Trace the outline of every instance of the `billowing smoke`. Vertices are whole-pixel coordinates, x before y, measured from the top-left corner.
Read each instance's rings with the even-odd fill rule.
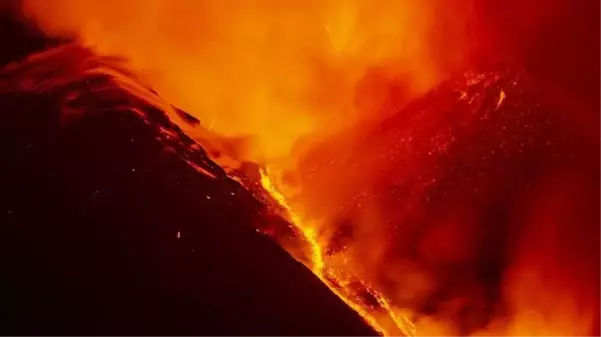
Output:
[[[198,118],[207,129],[231,137],[247,137],[250,142],[241,155],[246,159],[261,161],[290,156],[290,151],[300,138],[317,139],[377,114],[389,98],[389,85],[395,83],[395,100],[401,104],[408,98],[429,89],[455,69],[461,67],[464,60],[469,12],[468,1],[412,0],[319,0],[297,1],[273,0],[246,1],[238,0],[138,0],[128,1],[106,0],[25,0],[23,8],[26,15],[35,19],[46,33],[54,36],[73,37],[101,53],[125,57],[141,77],[168,101]]]
[[[206,129],[229,138],[245,139],[235,153],[242,159],[284,170],[299,167],[278,178],[279,182],[301,181],[298,191],[282,191],[298,213],[327,219],[320,225],[324,251],[332,250],[331,259],[347,267],[390,298],[392,303],[413,308],[422,334],[587,334],[598,321],[598,261],[590,255],[598,252],[597,184],[586,160],[585,176],[576,165],[558,173],[543,160],[533,163],[540,150],[533,146],[525,156],[524,142],[548,143],[541,122],[547,115],[543,111],[534,122],[523,117],[538,110],[538,101],[528,101],[516,85],[488,86],[470,97],[477,104],[489,102],[488,111],[466,104],[468,131],[459,134],[460,127],[437,102],[421,101],[433,107],[422,121],[404,124],[403,116],[397,117],[399,133],[390,131],[388,138],[357,136],[364,130],[454,73],[479,61],[498,58],[529,67],[551,77],[588,88],[585,73],[596,73],[585,60],[594,60],[598,68],[598,55],[574,47],[578,30],[558,36],[552,24],[570,9],[565,0],[530,0],[505,2],[460,0],[256,0],[24,0],[23,9],[49,35],[73,38],[103,54],[124,57],[138,76],[171,103],[198,118]],[[480,133],[479,124],[470,118],[472,110],[489,118],[509,118],[508,130],[495,123],[498,133]],[[556,122],[552,143],[563,138],[563,123]],[[187,134],[203,137],[205,131],[182,123]],[[356,140],[372,139],[375,144],[350,146]],[[496,163],[476,171],[476,164],[488,163],[494,157]],[[562,161],[549,149],[554,165]],[[581,111],[574,110],[565,115],[572,117]]]

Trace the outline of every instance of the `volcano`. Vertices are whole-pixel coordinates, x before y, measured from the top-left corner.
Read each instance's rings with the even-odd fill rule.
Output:
[[[385,118],[368,121],[349,137],[341,133],[305,148],[294,172],[280,176],[262,163],[243,162],[234,170],[220,163],[223,155],[236,162],[237,141],[211,132],[205,122],[171,105],[131,71],[124,59],[103,56],[77,42],[54,41],[40,36],[20,36],[26,41],[0,60],[0,104],[3,110],[0,150],[4,159],[0,175],[0,266],[3,270],[0,311],[0,332],[7,334],[357,335],[599,335],[599,122],[594,110],[525,70],[504,66],[471,70],[447,80],[403,106],[391,98]]]
[[[350,297],[359,296],[367,289],[385,299],[388,306],[409,314],[421,334],[470,335],[492,329],[494,334],[515,334],[594,333],[599,310],[598,209],[599,161],[598,126],[593,112],[521,70],[500,66],[483,71],[470,71],[447,81],[350,141],[333,139],[309,151],[295,180],[304,187],[293,199],[302,200],[305,217],[323,219],[325,224],[319,228],[326,267],[336,280],[340,275],[357,288]],[[544,325],[531,331],[526,322],[510,322],[528,311],[544,312],[546,318],[529,318]],[[553,303],[576,301],[581,305],[566,311]],[[495,320],[510,326],[509,330],[493,330]],[[322,189],[329,184],[340,187],[336,189]],[[359,301],[369,302],[369,293]]]
[[[299,334],[372,335],[373,331],[306,269],[268,238],[257,233],[256,224],[286,221],[268,215],[261,203],[209,159],[203,149],[179,130],[158,107],[160,98],[114,67],[114,60],[100,58],[79,45],[65,45],[35,55],[6,67],[0,74],[0,105],[3,109],[1,150],[4,158],[1,176],[2,204],[1,266],[3,270],[0,321],[2,334],[133,334],[232,335],[240,334],[293,335]],[[137,90],[124,90],[128,83]],[[131,81],[116,85],[118,79]]]

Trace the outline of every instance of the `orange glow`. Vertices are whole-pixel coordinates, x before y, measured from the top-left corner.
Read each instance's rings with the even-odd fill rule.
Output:
[[[307,265],[326,285],[382,335],[461,335],[453,321],[464,299],[445,302],[442,315],[417,317],[430,295],[456,274],[470,274],[469,268],[451,273],[436,272],[449,266],[475,264],[480,225],[475,204],[448,195],[439,207],[421,205],[413,199],[428,199],[427,188],[441,177],[432,173],[431,158],[448,150],[455,140],[428,133],[430,129],[405,127],[402,134],[387,135],[370,145],[359,142],[372,127],[464,66],[471,0],[255,0],[25,0],[24,11],[49,34],[74,37],[100,54],[124,57],[138,77],[157,91],[164,100],[200,119],[201,127],[187,123],[161,100],[161,106],[186,133],[212,151],[207,151],[236,179],[233,172],[245,161],[261,166],[259,182],[272,201],[265,202],[293,224],[301,249],[279,242],[293,257]],[[541,209],[576,208],[566,200],[558,205],[554,199],[532,206],[534,214],[519,213],[529,238],[545,232],[536,247],[522,238],[510,255],[501,296],[511,312],[494,317],[489,325],[470,333],[477,335],[549,335],[590,333],[596,311],[585,290],[565,293],[557,290],[595,278],[583,271],[587,256],[580,255],[577,262],[561,260],[567,277],[551,258],[574,248],[563,246],[559,237],[571,235],[564,227],[575,215],[568,212],[560,219],[547,217]],[[408,178],[419,180],[410,192],[419,197],[374,202],[367,198],[385,180]],[[411,157],[410,162],[390,168],[382,150],[391,143],[399,146],[396,155]],[[486,90],[497,90],[492,105],[500,114],[511,99],[512,92],[492,87]],[[393,222],[404,219],[436,227],[415,245],[411,236],[423,228]],[[481,289],[468,278],[455,282],[480,301]],[[465,80],[464,87],[496,81],[495,75],[481,74]],[[479,98],[462,88],[458,100],[467,107]],[[417,139],[432,146],[421,152],[414,149]],[[412,244],[416,246],[408,258],[400,255]],[[441,109],[432,125],[447,117]],[[121,86],[136,86],[122,77]],[[548,195],[562,195],[551,190]]]
[[[261,183],[264,188],[287,212],[287,217],[302,234],[305,241],[309,243],[311,263],[308,267],[346,303],[357,312],[378,332],[386,336],[401,335],[414,335],[414,326],[402,314],[393,310],[381,296],[368,287],[362,284],[360,288],[353,289],[346,284],[352,282],[345,274],[346,270],[340,270],[325,262],[323,252],[315,230],[309,223],[303,221],[300,216],[292,211],[285,198],[275,186],[270,177],[268,170],[264,168],[261,172]],[[377,299],[377,303],[367,306],[362,303],[358,293],[365,290]],[[295,256],[301,262],[303,257]]]
[[[291,164],[291,150],[302,137],[314,141],[326,134],[331,134],[375,113],[384,104],[385,92],[361,89],[369,82],[384,84],[394,79],[405,83],[407,96],[427,90],[461,61],[463,29],[461,19],[453,24],[435,24],[440,20],[459,13],[445,1],[369,0],[310,0],[304,1],[264,0],[255,1],[223,0],[135,0],[126,2],[114,0],[58,0],[50,2],[42,0],[26,0],[24,8],[25,14],[35,18],[46,31],[54,35],[75,36],[101,53],[125,57],[138,74],[169,102],[197,117],[209,129],[229,137],[244,137],[248,145],[238,155],[244,159],[263,162],[283,158]],[[447,36],[436,40],[428,37],[443,29]],[[186,132],[192,135],[203,136],[194,128],[187,128]],[[365,77],[375,71],[376,76]],[[361,101],[360,110],[355,103]]]
[[[191,136],[206,145],[206,138],[222,155],[215,161],[227,168],[235,168],[242,161],[253,161],[265,167],[277,167],[279,171],[294,172],[307,147],[363,121],[379,120],[386,105],[400,104],[430,88],[461,64],[464,31],[463,20],[448,20],[465,14],[446,1],[396,0],[311,0],[298,2],[278,0],[243,1],[202,0],[137,0],[133,1],[61,0],[50,2],[42,0],[25,0],[23,9],[26,15],[33,17],[46,32],[52,35],[75,37],[101,54],[121,56],[126,59],[139,77],[153,87],[164,99],[198,118],[203,125],[199,128],[184,123],[170,110],[172,118]],[[292,211],[285,196],[272,186],[270,177],[263,172],[262,184],[287,211],[291,222],[302,232],[310,246],[311,268],[323,281],[325,264],[317,231]],[[395,334],[408,332],[394,321],[399,321],[381,298],[379,311],[368,314],[360,305],[346,299],[353,294],[339,294],[346,290],[340,275],[330,271],[340,284],[335,291],[382,333]],[[388,83],[400,83],[393,98]],[[220,139],[219,135],[239,139],[234,143]],[[437,32],[445,30],[444,40]]]
[[[509,303],[514,314],[505,325],[502,333],[510,335],[532,335],[585,336],[594,334],[594,327],[598,324],[598,296],[590,291],[599,289],[598,261],[598,256],[590,256],[589,245],[599,239],[598,226],[595,231],[585,232],[580,229],[581,222],[586,222],[585,215],[580,213],[582,201],[573,196],[586,195],[591,192],[590,182],[574,173],[565,171],[553,173],[543,177],[537,184],[539,197],[528,196],[531,200],[524,202],[530,207],[524,218],[524,224],[528,229],[523,239],[516,248],[515,257],[510,266],[505,284],[506,299]],[[584,203],[595,203],[594,198]]]

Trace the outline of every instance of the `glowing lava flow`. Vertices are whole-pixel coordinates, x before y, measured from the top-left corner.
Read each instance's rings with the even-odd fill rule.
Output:
[[[381,296],[371,289],[366,289],[367,292],[376,299],[378,306],[363,305],[359,303],[360,299],[358,295],[353,296],[353,292],[346,285],[351,282],[344,282],[344,279],[336,275],[335,269],[327,265],[322,249],[319,243],[317,232],[313,229],[309,222],[304,222],[299,215],[294,212],[288,203],[285,196],[277,189],[269,174],[269,170],[265,168],[260,170],[261,184],[264,190],[286,211],[288,219],[292,224],[302,235],[304,240],[310,245],[311,255],[311,265],[307,266],[317,276],[340,298],[350,307],[354,310],[371,326],[379,333],[386,336],[401,335],[415,335],[415,330],[412,324],[400,314],[395,312]],[[292,254],[298,261],[303,261]],[[353,297],[358,300],[352,301]]]
[[[268,174],[267,169],[260,169],[261,179],[261,185],[278,203],[282,207],[286,210],[289,220],[303,235],[305,240],[310,244],[311,252],[312,269],[315,274],[321,278],[324,267],[324,262],[322,252],[317,240],[317,236],[314,230],[302,225],[302,221],[299,215],[293,212],[291,208],[288,204],[285,197],[277,190]]]

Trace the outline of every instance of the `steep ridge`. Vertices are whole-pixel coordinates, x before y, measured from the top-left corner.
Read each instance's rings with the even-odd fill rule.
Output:
[[[272,240],[255,232],[259,223],[286,222],[267,212],[262,204],[209,159],[203,149],[171,123],[162,110],[172,108],[119,67],[119,61],[96,57],[86,49],[71,44],[34,55],[24,61],[11,64],[0,72],[0,105],[2,112],[0,150],[3,160],[0,176],[0,267],[3,271],[0,310],[0,331],[4,334],[59,334],[318,335],[370,335],[374,333],[363,321],[303,266],[295,261]]]

